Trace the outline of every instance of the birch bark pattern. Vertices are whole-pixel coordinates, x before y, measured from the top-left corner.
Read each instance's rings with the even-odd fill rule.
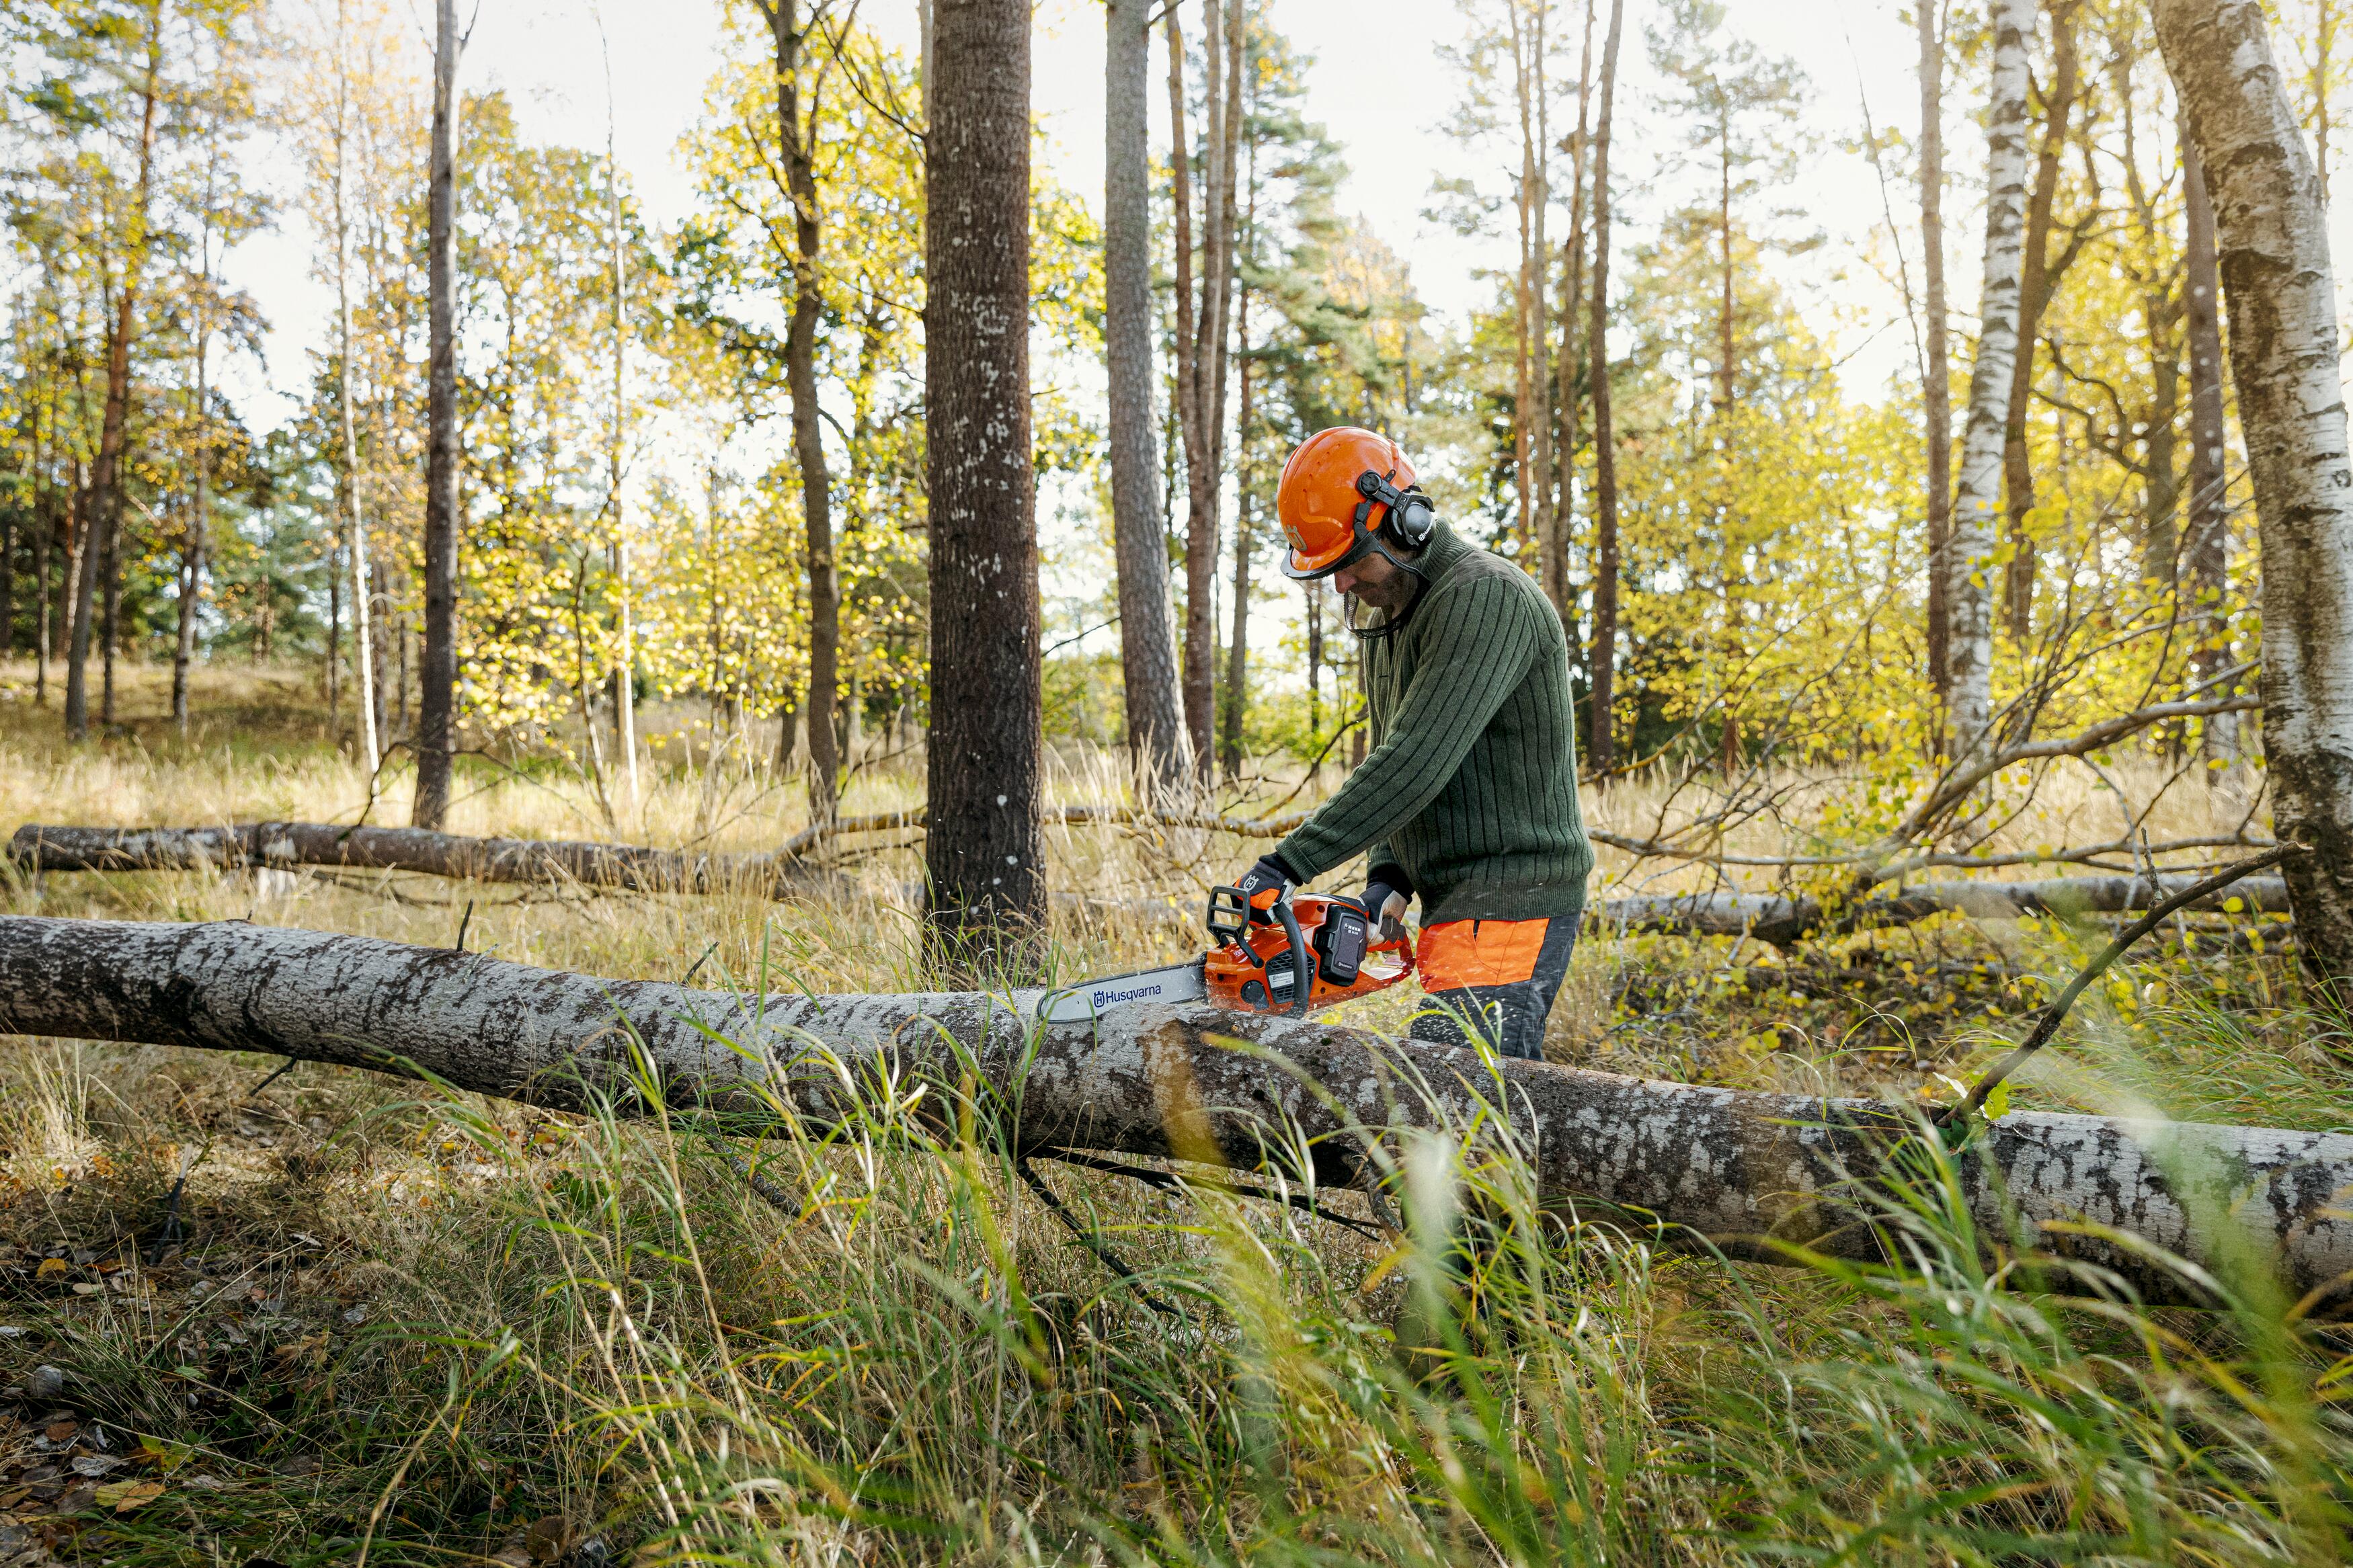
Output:
[[[334,163],[332,187],[336,244],[335,281],[338,312],[338,403],[343,457],[343,483],[354,612],[355,699],[359,712],[363,758],[373,799],[381,763],[366,528],[363,507],[353,384],[353,313],[348,279],[351,252],[347,187],[349,87],[347,7],[340,2],[337,8],[335,121],[332,135]]]
[[[425,613],[416,744],[418,769],[411,822],[420,828],[439,829],[448,816],[453,761],[457,675],[457,574],[459,465],[455,329],[455,159],[459,106],[456,80],[464,41],[457,29],[456,0],[438,0],[432,132],[428,187],[428,418],[423,555]]]
[[[608,561],[616,584],[617,647],[611,683],[617,751],[621,753],[629,805],[633,814],[642,807],[634,710],[635,656],[632,593],[623,495],[627,410],[627,274],[620,182],[616,147],[616,118],[609,58],[599,12],[600,55],[605,68],[608,116],[607,132],[608,232],[612,276],[613,398],[607,466],[610,536]]]
[[[1131,762],[1148,795],[1166,797],[1187,790],[1192,775],[1191,746],[1179,703],[1177,656],[1161,516],[1159,433],[1153,402],[1155,381],[1155,319],[1150,289],[1151,247],[1148,122],[1150,0],[1109,0],[1106,9],[1106,149],[1104,227],[1105,340],[1109,439],[1124,712]]]
[[[1324,1183],[1354,1181],[1357,1141],[1492,1120],[1511,1127],[1546,1202],[1609,1205],[1637,1224],[1688,1227],[1741,1255],[1774,1260],[1767,1237],[1876,1262],[1881,1242],[1846,1202],[1882,1168],[1890,1140],[1911,1124],[1883,1106],[1648,1081],[1379,1037],[1320,1020],[1136,1006],[1116,1009],[1094,1025],[1039,1028],[1030,1020],[1038,993],[754,996],[540,970],[470,953],[244,923],[140,924],[0,918],[0,1028],[12,1033],[269,1053],[378,1070],[431,1073],[459,1089],[578,1110],[598,1090],[637,1114],[629,1037],[640,1041],[672,1105],[706,1105],[751,1119],[793,1113],[823,1124],[843,1112],[846,1083],[873,1081],[884,1066],[949,1089],[976,1068],[983,1106],[1007,1107],[1018,1143],[1259,1164],[1308,1148]],[[2353,1222],[2339,1196],[2353,1182],[2353,1136],[2016,1112],[1993,1125],[1957,1159],[1960,1194],[1985,1230],[2113,1270],[2158,1301],[2192,1299],[2185,1279],[2097,1234],[2112,1230],[2217,1268],[2243,1255],[2274,1261],[2290,1291],[2328,1314],[2353,1263]],[[943,1],[936,116],[950,112],[955,6]]]
[[[1605,44],[1594,148],[1593,216],[1593,280],[1588,342],[1594,417],[1596,531],[1588,761],[1593,772],[1605,774],[1614,764],[1614,666],[1618,608],[1619,549],[1613,414],[1607,348],[1610,226],[1609,156],[1616,71],[1621,37],[1624,0],[1611,0],[1609,25]]]
[[[2262,6],[2253,0],[2155,0],[2156,34],[2201,163],[2214,213],[2218,269],[2230,316],[2229,355],[2247,452],[2262,549],[2263,737],[2277,834],[2314,847],[2284,868],[2297,922],[2299,957],[2308,983],[2338,1006],[2353,1002],[2353,472],[2339,369],[2335,294],[2319,178],[2270,48]]]
[[[2035,22],[2033,0],[1993,0],[1994,52],[1991,95],[1988,113],[1989,181],[1980,324],[1948,555],[1950,709],[1954,757],[1971,757],[1988,744],[1992,714],[1994,573],[2000,511],[2005,426],[2018,343],[2027,185],[2027,41]]]
[[[927,471],[931,533],[932,723],[928,751],[928,923],[933,960],[956,973],[1024,964],[1047,909],[1039,811],[1042,768],[1039,612],[1028,353],[1029,247],[1029,9],[1023,0],[939,0],[934,8],[933,117],[926,143],[926,300]]]
[[[1922,2],[1914,5],[1919,41],[1921,221],[1924,256],[1926,493],[1925,526],[1927,574],[1925,632],[1930,683],[1940,700],[1948,699],[1950,683],[1948,570],[1951,512],[1950,431],[1950,373],[1942,209],[1942,46],[1937,27],[1938,6]]]

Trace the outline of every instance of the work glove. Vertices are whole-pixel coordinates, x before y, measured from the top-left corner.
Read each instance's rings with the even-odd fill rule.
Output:
[[[1402,920],[1409,906],[1414,889],[1395,868],[1384,868],[1381,873],[1369,880],[1359,899],[1375,931],[1377,941],[1386,942],[1398,941],[1403,933]]]
[[[1258,859],[1234,885],[1240,892],[1246,903],[1250,904],[1250,921],[1255,924],[1270,924],[1273,919],[1270,913],[1256,907],[1256,896],[1269,889],[1286,890],[1299,880],[1278,855],[1271,853]]]

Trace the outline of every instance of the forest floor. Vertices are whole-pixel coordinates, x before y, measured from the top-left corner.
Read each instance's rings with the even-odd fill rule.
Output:
[[[332,1563],[587,1568],[693,1561],[1904,1562],[2340,1563],[2353,1556],[2353,1341],[2290,1318],[2262,1279],[2224,1280],[2233,1310],[2205,1314],[2066,1301],[2004,1289],[1931,1181],[1916,1194],[1907,1268],[1767,1267],[1656,1252],[1606,1226],[1536,1216],[1516,1173],[1472,1153],[1449,1173],[1465,1232],[1499,1237],[1463,1261],[1201,1189],[1168,1194],[1056,1165],[1042,1179],[1150,1291],[1110,1274],[984,1138],[943,1135],[881,1089],[847,1127],[746,1144],[706,1125],[561,1115],[368,1074],[253,1058],[58,1041],[0,1042],[0,1568],[59,1561],[303,1568]],[[1588,935],[1546,1042],[1556,1061],[1688,1081],[1943,1100],[2107,934],[2102,927],[1945,920],[1777,952],[1748,942]],[[885,834],[843,854],[843,876],[811,898],[647,897],[328,872],[40,877],[5,884],[7,911],[111,919],[248,920],[418,942],[600,974],[842,991],[918,989],[915,842]],[[2353,1080],[2333,1025],[2301,1005],[2280,921],[2245,915],[2179,923],[2094,989],[2017,1091],[2018,1105],[2320,1129],[2353,1129]],[[162,718],[164,671],[127,669],[116,729],[70,750],[20,667],[0,669],[0,823],[189,825],[261,818],[406,820],[404,773],[375,801],[300,675],[206,670],[188,737]],[[639,807],[552,753],[467,760],[453,830],[764,849],[804,823],[798,786],[700,710],[656,709]],[[1198,900],[1264,848],[1234,836],[1053,827],[1054,972],[1071,976],[1169,960],[1198,946]],[[852,780],[847,812],[917,803],[922,769],[881,748]],[[2040,802],[2020,841],[2058,842],[2110,805],[2097,789]],[[1076,750],[1052,759],[1055,799],[1110,799],[1111,764]],[[1594,805],[1635,832],[1664,795],[1630,783]],[[1355,1023],[1396,1031],[1414,1001],[1408,986],[1354,1005]],[[2205,791],[2173,807],[2184,836],[2243,809]],[[1610,852],[1595,889],[1696,885],[1656,879]],[[1258,780],[1226,804],[1257,816],[1300,780]]]

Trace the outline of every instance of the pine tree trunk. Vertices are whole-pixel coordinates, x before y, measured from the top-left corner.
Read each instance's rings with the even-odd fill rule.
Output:
[[[2011,552],[2004,573],[2005,614],[2012,637],[2023,641],[2030,637],[2038,557],[2026,521],[2036,498],[2025,429],[2040,321],[2059,279],[2048,258],[2048,245],[2059,174],[2078,83],[2079,63],[2075,27],[2079,0],[2063,0],[2052,5],[2053,82],[2044,100],[2044,131],[2028,207],[2022,258],[2018,346],[2005,422],[2004,463],[2008,534]]]
[[[1242,732],[1248,693],[1248,631],[1252,551],[1251,491],[1249,466],[1249,435],[1252,413],[1251,363],[1249,358],[1248,292],[1240,289],[1237,311],[1240,390],[1236,443],[1238,460],[1238,511],[1230,609],[1231,629],[1220,721],[1220,769],[1228,784],[1239,779],[1242,757]]]
[[[1104,247],[1105,330],[1109,439],[1125,720],[1132,764],[1147,795],[1178,795],[1191,785],[1192,758],[1179,700],[1177,658],[1159,489],[1160,456],[1154,403],[1157,373],[1150,285],[1151,236],[1147,103],[1151,0],[1108,0],[1107,19]]]
[[[1514,84],[1522,157],[1516,190],[1521,262],[1516,285],[1514,434],[1519,506],[1518,531],[1523,551],[1535,543],[1542,516],[1547,511],[1550,485],[1550,378],[1545,358],[1546,343],[1546,300],[1549,259],[1545,224],[1549,203],[1545,17],[1552,0],[1537,0],[1524,11],[1525,0],[1508,0],[1507,12],[1514,57]]]
[[[428,419],[424,531],[425,621],[420,668],[414,826],[435,830],[445,825],[449,804],[456,718],[459,433],[457,416],[455,205],[454,166],[459,105],[456,82],[463,40],[458,31],[455,0],[437,0],[434,98],[428,188]]]
[[[821,237],[819,198],[813,173],[812,151],[803,137],[797,58],[804,41],[796,0],[760,0],[773,37],[779,140],[786,187],[795,207],[795,250],[791,270],[793,301],[786,341],[786,373],[796,460],[801,478],[810,596],[809,689],[807,702],[810,805],[813,821],[828,820],[835,809],[840,766],[836,718],[839,678],[839,592],[815,369],[815,335],[821,307],[818,264]],[[814,126],[816,106],[813,99],[807,120]]]
[[[1167,8],[1176,255],[1177,400],[1184,442],[1187,494],[1186,631],[1181,669],[1185,715],[1198,776],[1205,777],[1214,760],[1215,579],[1219,551],[1219,500],[1229,302],[1233,262],[1234,195],[1231,169],[1238,142],[1241,0],[1204,0],[1204,101],[1198,299],[1195,292],[1191,171],[1185,131],[1184,49],[1176,8]]]
[[[1921,3],[1915,7],[1919,43],[1919,82],[1921,96],[1920,166],[1926,354],[1924,401],[1926,481],[1925,531],[1927,566],[1925,612],[1926,655],[1930,685],[1940,701],[1948,700],[1950,689],[1948,566],[1951,531],[1950,378],[1942,212],[1942,43],[1937,33],[1938,6]]]
[[[2185,132],[2181,139],[2187,216],[2183,292],[2189,404],[2188,487],[2184,564],[2191,605],[2198,619],[2190,663],[2193,683],[2203,689],[2231,663],[2230,629],[2223,601],[2228,590],[2229,514],[2226,503],[2226,429],[2214,215],[2197,151]],[[2239,752],[2236,714],[2216,714],[2203,721],[2202,747],[2210,760],[2233,761]]]
[[[1954,757],[1968,758],[1989,743],[1992,710],[1994,565],[2001,496],[2004,433],[2017,353],[2027,186],[2027,41],[2035,22],[2032,0],[1995,0],[1992,87],[1989,112],[1989,188],[1980,321],[1949,554],[1951,712]]]
[[[161,16],[151,15],[143,84],[137,175],[131,228],[122,247],[123,269],[116,289],[107,342],[106,379],[100,442],[82,509],[81,544],[65,710],[68,737],[77,741],[87,738],[89,727],[87,666],[102,554],[111,556],[122,503],[121,472],[130,399],[130,345],[150,247],[148,226],[160,90]],[[112,614],[108,616],[103,718],[112,721]],[[113,577],[108,574],[108,600],[112,605]]]
[[[1610,210],[1609,160],[1615,80],[1622,27],[1624,0],[1611,0],[1610,19],[1604,51],[1594,147],[1592,298],[1588,339],[1590,391],[1594,411],[1596,554],[1593,587],[1589,768],[1602,775],[1615,765],[1613,710],[1619,584],[1618,498],[1615,468],[1614,424],[1607,347]]]
[[[1576,609],[1568,577],[1568,542],[1572,521],[1572,494],[1579,425],[1577,332],[1582,308],[1587,202],[1585,185],[1589,141],[1595,0],[1587,0],[1578,84],[1578,120],[1569,143],[1571,179],[1568,238],[1564,258],[1556,390],[1560,435],[1555,462],[1556,485],[1546,517],[1542,551],[1543,586],[1563,624],[1571,650],[1579,647]]]
[[[2218,268],[2230,310],[2229,352],[2261,534],[2264,745],[2278,837],[2312,847],[2284,868],[2296,921],[2298,954],[2309,983],[2339,1006],[2353,1001],[2353,490],[2345,484],[2348,458],[2333,279],[2319,181],[2269,47],[2263,7],[2253,0],[2155,0],[2156,32],[2208,181],[2217,231]]]
[[[1030,13],[1023,0],[939,0],[934,8],[933,112],[926,149],[926,363],[933,668],[927,860],[932,959],[951,973],[1021,970],[1046,920],[1046,891],[1039,816],[1042,765],[1039,615],[1028,353]]]

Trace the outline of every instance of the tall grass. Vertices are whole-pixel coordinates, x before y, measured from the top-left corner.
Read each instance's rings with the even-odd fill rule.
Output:
[[[1230,1194],[1186,1166],[1179,1192],[1022,1155],[956,1084],[862,1080],[838,1126],[778,1119],[764,1136],[690,1114],[569,1116],[311,1067],[257,1091],[274,1062],[51,1042],[0,1044],[0,1386],[45,1363],[67,1374],[66,1404],[169,1489],[138,1511],[30,1524],[40,1551],[118,1563],[640,1565],[806,1563],[2340,1563],[2352,1554],[2348,1341],[2295,1317],[2252,1263],[2222,1280],[2227,1310],[2201,1314],[2041,1293],[2064,1276],[1976,1233],[1941,1150],[1922,1144],[1873,1211],[1896,1265],[1730,1263],[1537,1204],[1496,1119],[1446,1128],[1401,1152],[1377,1210],[1355,1193],[1314,1194],[1356,1228]],[[471,901],[471,947],[567,967],[739,984],[781,974],[814,989],[900,989],[920,982],[902,848],[858,862],[851,885],[796,901],[532,896],[404,878],[58,877],[10,889],[12,909],[173,919],[243,916],[447,943]],[[1831,947],[1824,970],[1883,977],[1857,1005],[1747,984],[1758,956],[1729,943],[1589,941],[1550,1042],[1558,1056],[1730,1083],[1910,1093],[1999,1041],[1982,1006],[1934,1012],[1936,943],[1987,957],[1985,939],[1960,928]],[[2156,953],[2092,997],[2026,1095],[2047,1102],[2326,1127],[2353,1121],[2353,1090],[2277,958],[2237,944]],[[367,783],[264,689],[247,732],[64,752],[20,709],[0,709],[0,789],[17,820],[183,821],[363,810]],[[680,745],[649,784],[644,837],[754,847],[797,825],[798,799],[744,752]],[[1057,841],[1058,889],[1176,897],[1252,847],[1230,839],[1088,832]],[[1075,969],[1147,962],[1196,939],[1182,926],[1072,898],[1057,906],[1057,962]],[[583,832],[579,780],[480,769],[459,825],[477,831]],[[2000,936],[2021,1012],[2091,938],[2032,925]],[[1082,800],[1114,782],[1073,755],[1055,787]],[[881,767],[856,786],[895,805],[913,779]],[[1392,994],[1356,1020],[1394,1027],[1412,998]],[[1632,1011],[1628,985],[1658,987],[1660,1010]]]

